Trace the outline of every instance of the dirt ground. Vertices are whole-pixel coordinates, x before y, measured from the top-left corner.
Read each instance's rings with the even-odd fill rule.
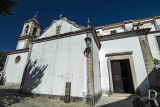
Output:
[[[12,84],[8,84],[4,86],[2,85],[0,85],[0,107],[88,107],[90,106],[79,102],[75,103],[72,102],[68,104],[63,102],[64,101],[58,100],[56,100],[46,96],[34,96],[32,95],[19,93],[19,85],[16,84],[12,85],[14,84],[10,85]]]

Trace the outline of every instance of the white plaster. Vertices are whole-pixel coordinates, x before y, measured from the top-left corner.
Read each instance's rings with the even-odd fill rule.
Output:
[[[25,41],[20,41],[19,40],[18,49],[23,49],[25,44]]]
[[[141,90],[142,89],[148,88],[146,87],[149,83],[148,82],[148,78],[146,81],[147,74],[142,53],[138,37],[132,37],[128,38],[118,39],[114,40],[106,41],[101,42],[100,59],[101,75],[101,80],[102,88],[103,92],[107,92],[108,91],[110,86],[109,83],[109,79],[107,63],[107,57],[105,57],[105,54],[109,53],[113,53],[124,52],[133,51],[133,54],[131,55],[133,58],[134,64],[138,86],[140,86]],[[144,82],[142,86],[141,83],[143,82]],[[102,93],[105,94],[107,93]],[[145,83],[144,81],[145,80]]]
[[[7,80],[5,81],[8,83],[19,83],[20,85],[22,78],[22,77],[24,70],[27,58],[28,52],[23,53],[9,55],[9,57],[8,62],[6,66],[6,70],[5,71]],[[19,63],[15,63],[15,58],[18,56],[22,57],[21,58]]]
[[[157,34],[151,34],[147,35],[148,40],[151,51],[152,55],[153,58],[160,59],[160,51],[157,43],[156,36],[160,36],[160,33],[155,33]]]
[[[103,30],[103,35],[107,35],[111,34],[111,31],[116,30],[117,33],[124,32],[124,29],[121,27],[116,27],[118,28],[106,29],[108,30]]]
[[[139,28],[151,28],[150,32],[151,31],[155,31],[155,27],[154,24],[150,23],[146,23],[144,24]]]
[[[84,39],[86,36],[86,34],[82,34],[76,36],[54,40],[39,43],[33,44],[32,52],[30,58],[33,63],[36,59],[38,61],[31,71],[32,72],[35,67],[38,67],[47,66],[45,70],[44,69],[44,74],[42,78],[41,77],[41,82],[38,86],[34,88],[32,92],[35,93],[42,94],[61,95],[65,95],[65,86],[66,82],[71,82],[71,96],[83,97],[82,92],[88,93],[87,92],[87,83],[86,62],[86,58],[83,53],[83,52],[86,47],[86,45]],[[26,89],[31,86],[30,85],[34,80],[28,77],[26,77],[25,82],[27,85],[22,89],[26,91],[28,91]],[[54,30],[51,28],[50,28],[50,29]]]
[[[131,31],[133,27],[132,23],[128,23],[124,25],[126,26],[125,27],[127,31]]]
[[[54,23],[52,24],[51,25],[48,30],[45,31],[40,38],[48,37],[51,36],[56,35],[56,28],[59,24],[61,27],[60,34],[63,34],[69,32],[80,30],[80,29],[76,27],[71,24],[70,24],[63,20],[59,20]]]
[[[160,27],[160,19],[156,19],[157,25],[159,25]]]

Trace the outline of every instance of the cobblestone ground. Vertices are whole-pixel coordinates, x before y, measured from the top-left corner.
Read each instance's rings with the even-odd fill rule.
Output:
[[[67,104],[62,101],[53,99],[46,96],[47,97],[43,96],[34,96],[26,94],[22,94],[18,92],[19,90],[19,85],[15,84],[16,85],[12,85],[8,84],[4,86],[0,85],[0,107],[89,107],[89,105],[78,102],[76,103],[70,102],[72,103]]]
[[[90,107],[90,106],[81,102],[72,103],[74,102],[72,102],[68,104],[64,103],[64,101],[58,100],[56,100],[48,96],[38,96],[26,94],[19,93],[19,85],[15,84],[6,84],[5,86],[1,85],[0,86],[0,107]],[[133,107],[132,105],[132,101],[134,97],[113,97],[115,96],[110,97],[106,96],[107,97],[102,97],[98,103],[94,105],[97,107]]]

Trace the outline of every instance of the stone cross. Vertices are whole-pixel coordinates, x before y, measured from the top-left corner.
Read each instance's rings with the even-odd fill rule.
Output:
[[[59,16],[60,20],[62,18],[62,14],[60,14]]]

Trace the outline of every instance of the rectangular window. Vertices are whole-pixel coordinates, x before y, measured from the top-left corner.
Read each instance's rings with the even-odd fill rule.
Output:
[[[160,36],[156,36],[157,43],[160,50]]]
[[[116,34],[117,33],[116,30],[114,30],[110,32],[112,33],[110,34]]]

